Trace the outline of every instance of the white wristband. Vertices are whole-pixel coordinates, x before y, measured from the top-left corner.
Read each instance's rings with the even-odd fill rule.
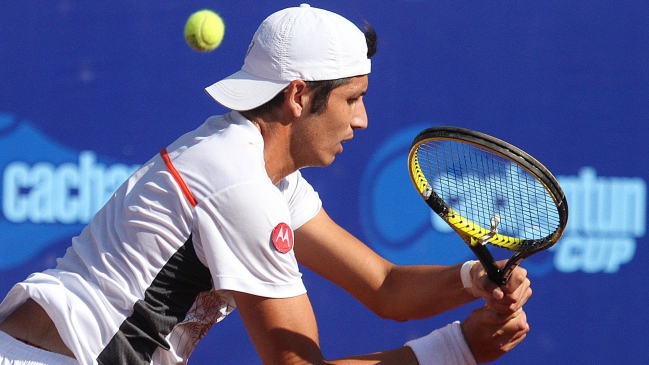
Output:
[[[463,286],[466,289],[471,289],[473,286],[473,279],[472,279],[470,271],[474,264],[478,262],[479,261],[473,260],[469,260],[462,265],[460,273]]]
[[[465,340],[460,327],[460,322],[456,321],[440,329],[434,331],[428,335],[408,342],[404,345],[412,349],[420,365],[475,365],[477,364]]]

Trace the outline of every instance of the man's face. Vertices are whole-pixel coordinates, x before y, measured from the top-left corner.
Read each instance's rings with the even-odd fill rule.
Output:
[[[294,156],[298,156],[299,164],[303,166],[326,166],[332,163],[336,155],[343,151],[342,143],[352,138],[355,129],[366,129],[368,121],[363,99],[368,87],[368,75],[352,77],[351,81],[333,90],[328,100],[326,108],[317,114],[310,114],[300,123],[300,127],[293,136],[296,143],[291,144],[298,151],[294,151]]]

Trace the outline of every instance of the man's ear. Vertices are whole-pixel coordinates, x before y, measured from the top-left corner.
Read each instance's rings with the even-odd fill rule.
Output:
[[[286,89],[285,105],[290,109],[293,116],[298,117],[303,116],[310,106],[312,96],[312,92],[307,86],[305,82],[301,80],[293,80]]]

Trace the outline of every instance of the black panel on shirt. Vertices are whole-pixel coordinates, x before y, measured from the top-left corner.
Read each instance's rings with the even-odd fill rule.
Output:
[[[133,314],[124,321],[118,331],[97,358],[99,364],[109,365],[126,364],[130,365],[145,364],[150,364],[152,355],[158,347],[169,350],[169,345],[164,338],[170,333],[174,326],[183,320],[190,309],[199,293],[212,289],[211,275],[208,268],[202,264],[196,255],[191,234],[186,243],[174,254],[160,271],[150,286],[145,292],[145,299],[135,302]]]

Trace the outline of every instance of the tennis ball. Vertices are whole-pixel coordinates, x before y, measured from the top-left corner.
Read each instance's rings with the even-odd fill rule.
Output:
[[[218,47],[223,39],[225,28],[223,21],[219,15],[208,9],[204,9],[194,13],[188,18],[184,32],[185,38],[190,47],[198,51],[203,52],[211,51]]]

